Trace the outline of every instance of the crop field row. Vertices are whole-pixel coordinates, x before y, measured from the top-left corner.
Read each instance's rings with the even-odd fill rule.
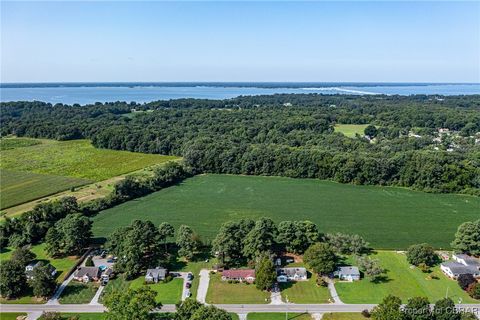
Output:
[[[1,183],[0,188],[0,209],[4,209],[13,206],[53,194],[75,187],[93,182],[91,180],[52,175],[15,171],[0,169],[0,179]]]
[[[0,187],[1,201],[0,209],[4,209],[57,193],[75,187],[105,180],[177,159],[177,157],[101,149],[97,149],[91,145],[90,141],[86,140],[59,141],[40,139],[17,138],[1,139],[2,155],[0,167],[1,173],[1,183]]]
[[[203,239],[212,239],[223,222],[245,218],[256,219],[263,216],[269,217],[278,222],[284,220],[310,220],[317,224],[321,232],[340,232],[360,234],[376,248],[395,249],[403,249],[412,244],[427,242],[438,248],[447,248],[453,239],[457,226],[463,222],[477,220],[480,207],[480,198],[475,197],[450,194],[433,194],[413,191],[401,188],[369,186],[359,186],[309,179],[296,179],[272,177],[218,175],[202,175],[188,179],[180,184],[101,212],[94,218],[93,231],[96,237],[106,237],[119,227],[129,225],[133,219],[151,220],[157,225],[164,221],[170,222],[177,227],[182,224],[191,225]]]

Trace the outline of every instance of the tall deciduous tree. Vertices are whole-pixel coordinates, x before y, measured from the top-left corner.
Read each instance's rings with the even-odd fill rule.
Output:
[[[364,273],[366,277],[370,279],[370,281],[374,282],[379,280],[382,276],[384,276],[386,272],[384,268],[381,267],[378,259],[372,259],[368,257],[364,256],[362,256],[357,258],[357,263],[359,267]]]
[[[230,265],[237,265],[244,261],[243,250],[243,242],[247,234],[254,227],[254,221],[247,219],[236,222],[232,221],[224,223],[221,227],[216,237],[212,243],[212,250],[215,254],[217,252],[222,263]]]
[[[262,218],[257,220],[253,229],[249,232],[244,240],[244,244],[243,253],[246,257],[252,259],[261,254],[273,252],[278,232],[277,228],[275,224],[271,219],[266,218]]]
[[[449,298],[445,298],[440,300],[435,303],[434,307],[433,312],[435,319],[436,320],[459,320],[461,319],[461,315],[457,311],[455,308],[455,305],[453,301]]]
[[[404,320],[432,320],[432,313],[430,308],[430,304],[428,298],[424,297],[415,297],[409,299],[403,310],[404,316]]]
[[[421,264],[424,264],[428,266],[432,266],[436,264],[439,259],[432,246],[425,243],[413,245],[409,247],[406,254],[408,262],[413,265],[418,266]]]
[[[28,246],[24,246],[26,247],[21,247],[14,250],[11,257],[11,260],[17,261],[20,265],[25,266],[33,260],[35,259],[36,255],[30,250]]]
[[[188,260],[193,258],[198,249],[198,242],[196,238],[195,234],[192,228],[186,225],[181,225],[177,232],[177,236],[176,243],[179,248],[178,253],[179,255],[184,257]]]
[[[372,320],[403,320],[403,315],[400,309],[401,305],[401,300],[397,297],[390,295],[385,297],[382,302],[373,309],[371,313]]]
[[[167,242],[168,238],[174,237],[175,231],[174,227],[170,224],[166,222],[164,222],[160,224],[159,229],[159,234],[160,240],[163,240],[165,248],[165,252],[167,252]]]
[[[18,297],[23,291],[26,287],[26,279],[24,266],[17,262],[12,260],[7,260],[0,263],[0,292],[3,297],[10,298]]]
[[[29,284],[32,286],[33,292],[36,297],[47,297],[51,296],[54,292],[57,284],[54,276],[52,276],[51,271],[48,265],[42,263],[35,267],[32,275],[33,277]]]
[[[52,255],[80,254],[84,248],[88,245],[92,235],[91,228],[92,223],[90,219],[78,213],[68,215],[63,219],[59,220],[49,231],[46,238],[47,248],[48,253]]]
[[[306,251],[303,258],[306,264],[315,272],[321,275],[326,275],[334,271],[338,260],[337,256],[329,244],[325,243],[316,243],[309,247]]]
[[[258,290],[267,290],[272,287],[276,280],[276,274],[275,267],[271,258],[267,255],[263,255],[257,259],[255,277],[256,275],[255,284]]]
[[[480,219],[472,222],[466,222],[460,225],[455,235],[455,239],[452,243],[452,247],[457,250],[461,252],[470,254],[478,256],[480,255]]]
[[[155,300],[157,293],[146,286],[143,286],[137,289],[119,290],[114,290],[106,295],[104,299],[104,304],[108,309],[106,316],[106,320],[124,320],[128,319],[137,320],[143,320],[150,319],[151,311],[162,306],[161,303],[157,303]]]

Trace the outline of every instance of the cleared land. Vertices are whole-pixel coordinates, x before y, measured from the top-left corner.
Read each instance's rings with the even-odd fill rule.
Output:
[[[210,280],[209,287],[206,298],[206,303],[213,304],[264,304],[269,302],[270,296],[268,292],[261,291],[256,288],[254,284],[238,283],[230,283],[221,280],[221,274],[210,275]]]
[[[348,137],[353,138],[358,134],[362,136],[364,135],[364,129],[369,125],[367,124],[336,124],[335,127],[335,132],[339,132],[344,134],[344,135]]]
[[[263,216],[269,217],[278,222],[284,220],[310,220],[317,223],[321,232],[335,232],[356,233],[363,236],[376,248],[405,248],[411,244],[427,242],[437,247],[448,247],[459,224],[477,219],[480,206],[480,198],[449,194],[430,194],[401,188],[349,185],[311,179],[296,179],[272,177],[237,176],[229,175],[204,175],[191,178],[177,185],[104,211],[94,217],[93,229],[95,236],[106,237],[119,227],[129,225],[133,219],[151,220],[157,225],[165,220],[177,227],[182,224],[189,224],[205,239],[212,239],[223,222],[243,218],[256,219]]]
[[[92,182],[91,180],[58,176],[54,175],[15,171],[0,169],[0,179],[1,183],[0,188],[0,209],[4,209],[10,207],[36,199],[63,191],[72,187],[77,187]]]
[[[143,169],[151,166],[158,165],[177,158],[177,157],[101,149],[94,148],[88,140],[59,141],[40,139],[16,138],[2,139],[2,157],[0,166],[2,183],[0,187],[1,201],[1,209],[21,204],[57,193],[78,186],[101,181]],[[6,214],[14,214],[23,210],[15,210]],[[32,201],[31,206],[27,206],[27,210],[37,203]],[[96,192],[90,190],[90,194]]]
[[[423,296],[428,298],[432,303],[445,297],[448,290],[448,296],[453,299],[456,303],[460,303],[460,298],[462,303],[478,303],[478,301],[471,298],[458,286],[457,282],[448,278],[440,271],[439,267],[435,267],[430,274],[421,272],[418,268],[411,269],[404,254],[389,251],[380,251],[372,257],[379,259],[381,266],[387,270],[387,279],[379,283],[372,283],[368,279],[364,279],[350,283],[348,282],[337,282],[335,286],[340,297],[344,303],[380,303],[384,297],[390,294],[400,297],[405,302],[412,297]],[[436,275],[438,279],[432,279],[428,276]]]

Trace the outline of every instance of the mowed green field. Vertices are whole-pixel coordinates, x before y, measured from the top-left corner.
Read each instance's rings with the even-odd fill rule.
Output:
[[[2,209],[33,200],[81,185],[104,180],[151,166],[161,164],[178,157],[100,149],[94,148],[88,140],[59,141],[40,139],[16,138],[1,139],[2,155],[0,166],[1,172],[0,196]]]
[[[15,171],[0,169],[0,209],[4,209],[26,202],[57,193],[70,188],[87,184],[93,182],[92,180],[51,175],[26,172]]]
[[[364,135],[364,131],[368,124],[336,124],[334,130],[335,128],[335,132],[339,132],[344,134],[344,135],[348,137],[353,138],[358,134],[362,136]]]
[[[118,227],[129,225],[133,219],[151,220],[157,225],[164,221],[170,222],[177,227],[182,224],[189,224],[205,239],[212,239],[223,222],[244,218],[258,219],[263,216],[269,217],[278,222],[284,220],[310,220],[316,223],[322,232],[335,232],[356,233],[362,235],[376,248],[404,248],[415,243],[428,242],[438,248],[448,248],[459,223],[477,219],[480,211],[480,198],[468,196],[448,194],[432,194],[413,191],[401,188],[349,185],[310,179],[293,179],[287,178],[221,175],[202,175],[188,179],[180,184],[101,212],[94,219],[93,229],[95,236],[106,237]]]

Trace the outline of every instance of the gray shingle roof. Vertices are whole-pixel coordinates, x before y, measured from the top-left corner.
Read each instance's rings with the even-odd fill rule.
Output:
[[[450,269],[453,274],[478,274],[479,272],[478,268],[477,268],[473,266],[466,266],[460,263],[450,261],[452,262],[445,262],[441,264],[441,265]]]
[[[360,276],[360,273],[358,267],[352,266],[342,266],[344,267],[339,267],[336,272],[339,275],[356,275]]]
[[[153,269],[147,269],[146,276],[146,277],[159,278],[165,278],[167,271],[165,268],[157,268]]]

